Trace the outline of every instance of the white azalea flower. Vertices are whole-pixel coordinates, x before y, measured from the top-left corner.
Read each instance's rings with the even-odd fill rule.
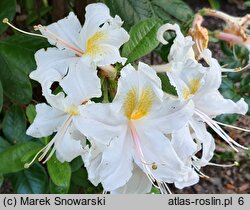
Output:
[[[207,132],[205,124],[206,123],[221,137],[232,147],[237,151],[236,146],[243,148],[245,148],[233,140],[212,118],[222,114],[236,113],[241,114],[245,114],[249,108],[242,98],[236,103],[229,99],[224,99],[218,90],[221,84],[221,68],[217,61],[211,57],[211,52],[206,48],[201,55],[210,67],[204,67],[196,61],[192,55],[192,41],[189,41],[191,37],[184,37],[182,34],[178,25],[167,24],[159,29],[158,38],[163,44],[167,42],[163,40],[163,35],[166,30],[172,30],[176,31],[176,38],[170,51],[169,60],[170,63],[161,67],[159,71],[165,71],[170,80],[171,84],[175,87],[180,101],[192,101],[195,106],[195,111],[193,117],[189,120],[189,124],[194,133],[198,148],[202,149],[202,157],[199,159],[191,154],[195,145],[190,137],[190,129],[182,129],[172,135],[172,143],[174,148],[180,153],[179,156],[184,158],[188,163],[191,157],[196,159],[192,161],[192,164],[198,171],[201,166],[207,165],[213,156],[215,145],[213,137]],[[183,148],[189,148],[181,151],[179,147],[179,143],[183,144]],[[183,136],[186,136],[185,141],[183,140]],[[190,175],[191,180],[194,175]],[[182,56],[175,55],[175,53],[180,55]]]
[[[46,155],[52,147],[53,147],[50,153],[44,162],[46,162],[53,154],[56,151],[57,158],[62,162],[67,161],[69,162],[84,152],[84,149],[86,140],[84,136],[76,129],[75,124],[75,119],[80,115],[79,107],[84,106],[93,95],[89,94],[96,92],[91,90],[92,86],[85,86],[85,92],[80,94],[83,97],[80,102],[79,97],[74,97],[78,95],[77,91],[74,95],[68,95],[65,98],[65,94],[61,92],[59,94],[55,95],[47,91],[50,87],[53,81],[60,81],[61,76],[56,70],[50,69],[49,75],[44,75],[42,85],[42,87],[46,89],[43,93],[47,100],[50,106],[44,103],[36,105],[36,110],[37,114],[34,121],[27,130],[27,134],[36,138],[39,138],[49,136],[56,132],[55,136],[53,138],[35,157],[31,163],[26,165],[28,167],[39,155],[39,161],[45,158]],[[79,85],[72,80],[71,87],[66,86],[65,91],[69,88],[74,89],[74,85]]]
[[[137,180],[133,175],[134,164],[141,168],[153,184],[159,187],[163,192],[168,190],[164,182],[172,182],[176,180],[182,180],[182,176],[192,169],[183,165],[185,164],[178,157],[166,135],[184,126],[191,115],[193,108],[192,103],[184,103],[165,97],[161,88],[161,82],[154,70],[145,64],[139,63],[138,72],[130,65],[123,68],[118,84],[118,88],[117,93],[112,103],[108,104],[92,104],[80,109],[81,116],[76,121],[76,126],[86,137],[94,142],[88,158],[84,158],[85,164],[89,174],[89,179],[95,184],[101,182],[106,191],[124,190],[123,185],[130,186],[130,182]]]
[[[86,7],[85,23],[82,27],[75,14],[71,12],[68,17],[65,18],[47,26],[36,26],[36,29],[40,31],[48,40],[51,44],[57,46],[53,48],[49,48],[46,50],[42,49],[36,52],[35,57],[37,65],[37,69],[30,74],[31,78],[40,82],[44,71],[48,71],[51,67],[55,69],[64,77],[64,84],[68,81],[67,77],[70,75],[73,77],[78,77],[78,81],[82,86],[88,80],[92,80],[96,79],[100,82],[97,76],[85,77],[84,71],[87,70],[84,65],[86,59],[105,71],[115,71],[113,67],[108,65],[118,62],[125,63],[126,59],[121,57],[119,53],[119,49],[121,45],[128,41],[129,37],[128,33],[121,27],[122,23],[121,19],[116,15],[114,19],[110,15],[109,9],[103,4],[98,3],[94,4],[91,4]],[[94,72],[96,75],[96,66]],[[98,89],[100,85],[96,89],[100,92]]]

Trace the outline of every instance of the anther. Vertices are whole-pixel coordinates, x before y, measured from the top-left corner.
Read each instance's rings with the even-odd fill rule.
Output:
[[[1,21],[5,24],[7,24],[9,22],[8,18],[5,18]]]
[[[155,170],[157,170],[158,167],[156,163],[153,163],[152,165],[152,169]]]

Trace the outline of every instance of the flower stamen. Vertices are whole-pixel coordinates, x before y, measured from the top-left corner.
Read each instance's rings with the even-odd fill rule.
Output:
[[[238,151],[239,150],[234,147],[236,146],[243,149],[248,150],[248,148],[241,145],[232,139],[218,124],[205,114],[196,109],[195,112],[198,116],[206,122],[223,140],[225,140],[237,153]]]
[[[46,37],[40,34],[37,34],[24,31],[16,27],[9,22],[8,18],[4,18],[2,21],[3,23],[8,25],[15,30],[20,32],[21,33],[32,36],[43,37],[41,38],[46,38]]]
[[[70,116],[65,122],[64,124],[58,131],[51,141],[44,147],[39,151],[38,152],[34,157],[29,163],[25,163],[24,168],[29,168],[33,163],[36,159],[38,156],[38,161],[42,161],[45,157],[51,148],[54,143],[58,140],[59,140],[65,135],[66,131],[70,124],[72,120],[72,116]],[[53,147],[47,158],[42,162],[43,164],[47,162],[52,156],[57,148]],[[42,154],[41,155],[41,156],[38,155]]]
[[[34,26],[34,30],[44,31],[44,32],[48,34],[48,38],[49,38],[55,41],[55,46],[58,43],[65,47],[66,48],[72,51],[78,56],[82,56],[84,53],[81,49],[77,48],[71,44],[67,43],[66,41],[59,37],[55,34],[49,30],[48,31],[47,27],[43,26],[39,24],[40,25]]]

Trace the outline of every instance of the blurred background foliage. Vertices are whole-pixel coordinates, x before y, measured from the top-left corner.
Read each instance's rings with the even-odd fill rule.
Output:
[[[37,162],[28,169],[24,169],[24,164],[30,161],[39,150],[48,142],[50,138],[33,139],[25,134],[27,126],[32,123],[36,114],[35,109],[36,104],[45,101],[41,93],[41,88],[38,83],[29,79],[28,74],[36,68],[34,54],[38,49],[50,47],[45,39],[21,34],[1,22],[0,27],[0,163],[0,180],[1,192],[11,193],[102,193],[102,186],[95,187],[87,180],[87,173],[79,156],[70,163],[60,163],[54,155],[44,166]],[[129,32],[131,37],[129,42],[125,44],[121,51],[122,55],[128,58],[128,62],[135,62],[142,57],[151,64],[167,62],[167,53],[172,45],[161,46],[155,37],[156,32],[160,25],[168,22],[180,24],[183,32],[187,32],[193,20],[194,10],[197,10],[197,1],[169,0],[101,0],[109,7],[112,15],[119,15],[124,22],[124,27]],[[92,0],[0,0],[0,20],[6,17],[17,27],[34,33],[33,26],[38,24],[47,25],[65,17],[72,10],[84,24],[84,9],[87,4],[97,2]],[[250,74],[246,72],[226,74],[220,89],[222,94],[226,97],[236,101],[243,96],[250,105]],[[231,68],[248,65],[249,52],[244,48],[238,46],[232,47],[213,38],[212,48],[219,45],[219,53],[215,54],[220,60],[221,64]],[[215,155],[215,160],[230,161],[234,159],[234,153],[227,152]],[[221,1],[211,0],[202,0],[204,5],[217,9],[221,8]],[[222,122],[233,123],[237,120],[238,115],[225,115],[217,118]],[[160,74],[164,91],[174,94],[175,90]],[[237,4],[245,9],[250,6],[250,1],[240,1],[236,2],[228,0],[227,3]],[[171,43],[174,37],[174,33],[168,33],[165,38]],[[114,85],[111,81],[106,81],[111,90]],[[153,189],[154,194],[159,192]],[[246,157],[250,159],[249,153]]]

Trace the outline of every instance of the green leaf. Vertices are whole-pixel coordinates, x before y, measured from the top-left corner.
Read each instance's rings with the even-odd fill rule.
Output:
[[[55,194],[64,194],[68,193],[68,189],[64,188],[66,187],[61,187],[56,185],[50,180],[49,186],[50,190],[50,193]]]
[[[242,97],[239,95],[238,95],[236,86],[235,85],[232,80],[231,80],[227,78],[223,78],[222,81],[222,83],[219,90],[220,90],[221,94],[225,97],[224,98],[230,99],[236,102],[237,101]]]
[[[192,21],[193,12],[191,8],[185,2],[181,0],[150,0],[153,9],[155,14],[160,18],[168,17],[164,19],[162,20],[168,20],[167,18],[170,17],[178,20],[184,23],[188,22],[191,20]],[[158,11],[160,10],[161,12],[159,13]]]
[[[250,7],[250,1],[246,1],[246,3],[245,1],[243,5],[246,7]]]
[[[126,57],[128,58],[127,63],[128,63],[132,62],[141,57],[149,53],[153,50],[158,46],[159,42],[156,37],[156,34],[158,29],[161,25],[162,23],[160,19],[156,18],[149,18],[151,19],[144,20],[135,25],[131,28],[130,35],[130,40],[126,43],[124,45],[122,51],[122,56]]]
[[[124,27],[128,30],[134,25],[140,21],[146,19],[146,18],[157,17],[161,18],[164,22],[168,22],[173,19],[178,20],[185,23],[190,20],[192,21],[191,17],[193,13],[192,9],[182,0],[103,0],[110,9],[112,15],[119,15],[124,22]]]
[[[30,163],[33,159],[35,156],[41,149],[40,147],[36,147],[38,148],[34,148],[26,153],[21,159],[21,161],[23,164]]]
[[[14,188],[15,193],[22,194],[40,194],[47,193],[48,179],[45,169],[39,164],[34,164],[29,168],[15,174],[13,182]]]
[[[168,56],[172,45],[174,40],[175,39],[171,38],[167,40],[168,39],[165,39],[169,42],[168,43],[167,45],[162,45],[160,49],[160,53],[159,51],[161,57],[163,61],[168,62]]]
[[[33,104],[29,104],[27,107],[25,113],[26,111],[26,115],[30,124],[33,123],[34,119],[36,115],[36,110],[34,105]]]
[[[71,161],[70,165],[71,167],[71,171],[74,172],[81,168],[83,166],[83,162],[81,157],[80,156]]]
[[[13,101],[21,103],[29,103],[32,97],[32,89],[30,81],[28,77],[29,73],[36,68],[34,57],[34,53],[39,49],[43,47],[47,47],[48,45],[45,39],[23,35],[15,35],[0,42],[0,67],[1,65],[0,74],[0,80],[1,80],[5,95],[11,98]]]
[[[150,194],[160,194],[160,190],[157,188],[153,186],[151,190]]]
[[[237,120],[239,116],[238,114],[222,114],[224,115],[217,116],[216,119],[217,121],[228,124],[232,124],[237,121]]]
[[[70,186],[71,173],[71,169],[69,163],[67,162],[62,163],[56,158],[55,153],[47,163],[48,170],[50,177],[54,184],[62,188],[67,192]]]
[[[11,21],[12,21],[15,15],[16,11],[16,1],[14,0],[1,0],[0,3],[0,34],[7,29],[8,25],[3,23],[2,24],[2,20],[5,18],[8,18],[10,22]]]
[[[0,174],[0,189],[4,181],[4,177],[3,174]]]
[[[1,161],[0,168],[0,173],[6,174],[4,173],[10,173],[17,172],[24,169],[24,165],[22,161],[21,160],[26,153],[32,150],[39,148],[43,147],[42,146],[36,143],[32,142],[25,142],[27,143],[18,144],[10,147],[5,150],[4,152],[0,153],[0,163]]]
[[[124,28],[128,30],[131,27],[138,22],[144,19],[154,16],[154,12],[151,5],[150,0],[104,0],[105,3],[110,9],[112,16],[119,15],[124,22]]]
[[[210,5],[212,9],[219,10],[221,5],[220,6],[220,2],[217,0],[208,0]]]
[[[86,169],[81,168],[73,173],[72,174],[72,181],[75,185],[80,186],[86,188],[90,186],[91,185],[92,185],[88,179],[88,175]]]
[[[19,106],[15,105],[13,105],[5,114],[3,121],[3,132],[5,136],[7,139],[8,140],[14,143],[27,140],[31,138],[26,135],[26,121],[24,112]]]
[[[246,77],[241,80],[240,85],[240,92],[243,93],[250,93],[250,75],[249,73]]]
[[[49,45],[46,39],[38,37],[31,36],[19,34],[10,37],[0,42],[0,52],[7,58],[8,62],[13,64],[13,66],[19,69],[23,72],[27,74],[28,74],[36,68],[36,64],[34,58],[34,53],[41,48],[45,48],[49,46]]]
[[[0,136],[0,152],[2,152],[6,150],[7,148],[11,146],[11,144]]]
[[[0,82],[0,112],[1,112],[3,104],[3,90],[1,80]]]
[[[165,73],[159,73],[157,74],[161,80],[162,84],[162,89],[163,91],[172,95],[178,96],[177,95],[177,93],[175,87],[171,85],[170,81],[169,80],[169,79]]]
[[[245,101],[248,105],[248,110],[247,115],[250,115],[250,96],[243,96],[243,97]]]

